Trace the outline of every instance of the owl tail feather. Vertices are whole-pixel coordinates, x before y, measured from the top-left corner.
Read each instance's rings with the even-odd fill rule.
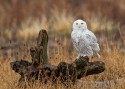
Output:
[[[93,56],[99,58],[101,57],[98,53],[94,53]]]

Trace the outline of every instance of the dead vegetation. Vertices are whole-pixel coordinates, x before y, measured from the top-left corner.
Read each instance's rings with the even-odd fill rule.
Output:
[[[72,28],[72,22],[76,19],[80,18],[85,20],[88,24],[88,28],[94,32],[97,36],[101,49],[100,53],[102,58],[98,59],[95,58],[91,61],[103,61],[106,65],[106,71],[98,75],[94,75],[86,77],[81,79],[83,81],[106,81],[124,78],[125,70],[125,30],[125,23],[124,19],[125,13],[125,4],[124,0],[86,0],[72,0],[61,0],[63,1],[55,0],[20,0],[22,1],[16,0],[0,0],[0,31],[1,29],[0,36],[0,89],[24,89],[24,86],[20,87],[18,85],[18,81],[17,81],[20,77],[20,75],[11,70],[10,66],[10,62],[17,60],[24,59],[27,61],[31,62],[30,49],[31,47],[36,45],[36,38],[38,33],[41,28],[48,29],[49,38],[50,38],[48,45],[48,50],[49,60],[51,64],[58,65],[62,60],[68,63],[72,63],[76,57],[76,55],[73,49],[72,44],[70,38],[70,33]],[[28,84],[27,81],[26,89],[56,89],[54,88],[61,89],[66,89],[62,84],[58,82],[56,86],[50,83],[46,85],[42,83],[37,82]],[[107,88],[111,89],[124,89],[125,83],[121,82],[120,84],[112,83],[113,84]],[[85,85],[80,87],[82,89],[90,89],[90,86]],[[79,89],[77,87],[80,83],[73,85],[71,89],[74,88]],[[97,87],[97,89],[104,89],[104,87]]]

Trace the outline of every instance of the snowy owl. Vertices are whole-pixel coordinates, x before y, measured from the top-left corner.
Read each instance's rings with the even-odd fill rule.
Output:
[[[82,20],[79,19],[77,20],[73,23],[73,30],[71,34],[71,38],[73,43],[74,48],[76,51],[78,55],[77,59],[81,56],[88,56],[89,58],[93,57],[97,57],[100,58],[100,55],[98,54],[99,50],[100,50],[99,45],[97,42],[96,36],[92,32],[88,30],[86,22]]]

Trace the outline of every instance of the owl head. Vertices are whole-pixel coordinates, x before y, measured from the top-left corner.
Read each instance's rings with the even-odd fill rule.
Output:
[[[73,26],[73,30],[86,30],[87,29],[87,25],[86,22],[80,19],[79,19],[75,21],[74,20]]]

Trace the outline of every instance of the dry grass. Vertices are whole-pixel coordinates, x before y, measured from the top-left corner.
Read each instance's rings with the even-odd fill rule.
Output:
[[[119,82],[118,84],[114,81],[118,79],[124,78],[125,70],[125,54],[124,56],[125,52],[120,50],[124,50],[124,45],[118,45],[117,43],[115,44],[116,39],[112,40],[108,40],[108,38],[112,37],[112,35],[105,37],[101,36],[101,34],[96,34],[100,36],[97,36],[102,38],[98,38],[100,43],[101,49],[101,53],[100,51],[101,57],[100,59],[95,58],[91,60],[94,61],[102,61],[104,62],[106,66],[106,70],[102,73],[101,74],[88,76],[80,80],[85,81],[112,81],[112,85],[107,87],[108,89],[124,89],[125,85],[125,82],[123,81]],[[54,84],[49,83],[46,85],[42,83],[39,83],[39,81],[34,82],[36,83],[32,83],[28,84],[28,82],[26,82],[26,86],[19,86],[18,84],[18,80],[20,76],[13,71],[10,67],[10,62],[15,60],[15,56],[17,56],[16,54],[12,56],[12,53],[14,53],[14,50],[10,49],[6,51],[8,52],[7,53],[8,57],[6,58],[5,59],[3,55],[0,56],[1,57],[0,64],[0,89],[40,89],[55,89],[55,88],[59,89],[63,89],[67,88],[63,85],[59,83],[52,85]],[[51,34],[55,34],[53,33],[50,34],[49,48],[48,49],[49,59],[52,64],[57,65],[58,65],[59,62],[64,61],[69,62],[71,63],[76,57],[76,55],[71,45],[72,45],[70,38],[65,35],[63,35],[63,37],[57,33],[56,37],[51,36]],[[18,49],[18,57],[19,59],[23,58],[29,61],[31,60],[30,56],[29,55],[29,48],[31,45],[27,43],[24,45],[26,46],[20,46],[20,49]],[[71,85],[71,89],[91,89],[89,88],[94,89],[94,87],[87,84],[88,85],[82,85],[78,83],[79,84]],[[119,30],[121,35],[122,36],[117,36],[120,38],[125,41],[123,33]],[[106,87],[97,87],[97,89],[105,89]],[[1,50],[1,54],[5,51],[7,50],[3,50],[2,52]],[[112,31],[113,36],[115,35],[114,31],[113,33]],[[28,42],[30,41],[26,39],[26,42]],[[29,33],[25,33],[24,31],[24,35]],[[111,44],[111,42],[114,42],[114,44]],[[33,26],[34,29],[34,25],[31,26],[31,27]],[[25,26],[24,27],[25,29]],[[70,83],[69,84],[70,86]]]
[[[106,70],[102,73],[97,75],[87,76],[80,80],[85,81],[107,81],[111,80],[112,82],[117,79],[124,78],[125,70],[125,31],[124,33],[125,27],[124,22],[125,22],[124,18],[125,14],[125,4],[124,0],[115,0],[117,1],[111,0],[76,0],[65,0],[61,1],[57,0],[43,0],[26,0],[28,1],[23,0],[19,1],[20,0],[0,0],[0,46],[4,48],[0,50],[0,89],[25,89],[25,86],[19,87],[18,84],[18,80],[20,76],[13,71],[10,67],[10,62],[16,60],[24,59],[30,61],[31,59],[29,51],[30,47],[35,45],[35,40],[40,29],[47,29],[49,34],[49,41],[48,50],[49,58],[51,63],[57,65],[61,61],[71,62],[77,57],[73,49],[70,37],[70,33],[72,28],[72,24],[75,19],[81,18],[85,20],[88,24],[88,28],[96,34],[100,44],[101,49],[100,53],[102,57],[99,59],[95,58],[91,61],[95,61],[99,60],[105,62]],[[65,89],[66,87],[59,83],[54,85],[49,82],[47,85],[37,82],[35,84],[29,83],[31,84],[26,84],[27,89]],[[103,87],[97,87],[97,89],[124,89],[125,85],[125,82],[121,82],[118,84],[112,83],[112,85],[107,88]],[[80,84],[75,84],[74,86],[72,85],[71,89],[96,89],[88,85],[84,85],[80,87],[78,85]]]
[[[93,75],[86,77],[83,78],[82,81],[109,81],[109,80],[113,82],[117,79],[124,78],[125,70],[125,55],[121,54],[121,52],[116,47],[109,52],[108,53],[104,52],[101,53],[102,57],[99,59],[95,59],[97,58],[92,59],[92,61],[96,61],[99,60],[105,62],[106,66],[106,70],[102,73],[97,75]],[[18,85],[18,80],[20,76],[13,71],[12,70],[10,67],[10,62],[13,61],[14,61],[14,57],[10,57],[11,60],[7,60],[1,59],[0,64],[0,89],[24,89],[23,85],[22,87],[19,87]],[[52,57],[51,57],[50,61],[51,63],[56,65],[61,61],[65,61],[70,62],[74,60],[69,60],[69,56],[65,53],[63,53],[67,51],[65,50],[67,49],[62,49],[62,47],[58,45],[55,55]],[[65,87],[61,84],[60,83],[56,85],[56,84],[54,85],[50,83],[47,84],[47,85],[40,83],[37,80],[36,83],[32,84],[33,83],[27,84],[26,85],[27,89],[54,89],[56,88],[61,89],[65,89]],[[125,85],[124,85],[125,83],[123,81],[118,84],[112,83],[112,84],[110,87],[109,85],[109,89],[124,89]],[[80,84],[73,85],[71,89],[78,89],[78,88],[79,87],[79,89],[86,89],[90,89],[90,85],[84,85],[81,87],[78,86]],[[75,59],[75,56],[74,52],[70,55],[73,58],[71,59]],[[103,87],[99,87],[96,89],[104,89]],[[92,89],[94,89],[95,88],[91,88]]]

